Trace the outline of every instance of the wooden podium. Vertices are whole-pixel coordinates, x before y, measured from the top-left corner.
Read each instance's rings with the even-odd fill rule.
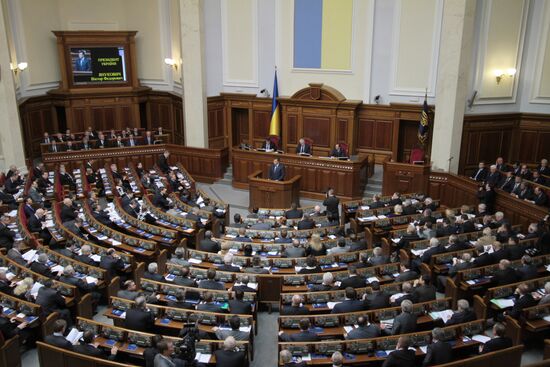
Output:
[[[262,178],[262,170],[257,170],[248,176],[249,184],[249,210],[251,210],[255,207],[270,208],[289,208],[294,201],[299,207],[300,180],[302,176],[298,175],[294,176],[292,179],[284,181],[276,181]]]
[[[395,192],[406,193],[411,193],[415,192],[420,193],[428,193],[428,182],[431,169],[431,165],[419,165],[404,163],[385,161],[383,165],[383,190],[382,195],[391,195]]]

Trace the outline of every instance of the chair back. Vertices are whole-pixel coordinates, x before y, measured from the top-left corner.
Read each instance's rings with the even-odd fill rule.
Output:
[[[414,162],[423,162],[425,161],[424,150],[421,148],[414,148],[411,150],[410,157],[410,164],[414,164]]]

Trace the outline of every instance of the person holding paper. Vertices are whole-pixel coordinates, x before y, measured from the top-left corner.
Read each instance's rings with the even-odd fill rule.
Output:
[[[529,285],[525,283],[521,283],[516,289],[514,293],[516,299],[513,306],[511,310],[504,312],[504,315],[507,315],[513,318],[518,319],[520,316],[524,308],[535,306],[538,302],[534,299],[529,290]]]
[[[513,343],[511,339],[506,336],[506,327],[501,323],[496,323],[493,327],[493,338],[485,343],[480,345],[479,350],[480,354],[484,354],[512,347]]]
[[[53,334],[47,335],[44,339],[45,342],[60,348],[70,350],[74,349],[72,343],[67,340],[64,336],[67,325],[66,321],[63,319],[59,319],[54,322],[53,330]]]
[[[108,354],[99,349],[94,341],[95,336],[92,330],[88,330],[83,333],[82,339],[82,343],[73,347],[73,351],[77,352],[77,353],[94,357],[99,358],[106,358],[111,361],[115,361],[117,356],[118,348],[115,346],[113,346]]]
[[[275,151],[277,150],[277,146],[274,142],[273,143],[269,137],[267,137],[262,145],[262,150],[263,148],[266,152]]]
[[[83,293],[91,293],[92,303],[95,308],[101,299],[101,293],[95,291],[97,288],[97,284],[98,280],[94,278],[94,280],[89,278],[93,278],[94,277],[86,277],[85,281],[76,277],[74,268],[70,265],[64,267],[63,274],[59,279],[61,282],[73,285],[79,289]],[[87,281],[91,279],[92,282]]]
[[[464,299],[459,299],[457,302],[457,310],[445,324],[445,326],[449,326],[468,322],[475,321],[477,318],[476,314],[470,309],[470,306],[468,301]]]
[[[240,326],[241,324],[239,316],[234,315],[230,317],[229,322],[230,330],[225,330],[218,327],[213,327],[212,329],[215,333],[216,337],[220,340],[224,340],[230,336],[234,337],[236,341],[244,341],[249,340],[249,332],[240,330]]]
[[[411,343],[409,337],[405,336],[401,336],[398,340],[397,346],[395,351],[391,352],[383,363],[382,367],[413,367],[416,365],[415,360],[415,351],[409,349]]]
[[[348,333],[344,334],[345,339],[349,340],[352,339],[364,339],[380,337],[381,333],[380,328],[374,324],[370,324],[365,316],[359,316],[357,319],[357,327],[352,330]]]
[[[38,291],[35,303],[41,305],[43,315],[49,315],[50,313],[57,312],[59,313],[61,318],[68,323],[65,325],[72,325],[72,321],[71,314],[69,310],[66,305],[65,300],[61,294],[58,290],[53,288],[53,281],[50,279],[46,279],[43,284]]]

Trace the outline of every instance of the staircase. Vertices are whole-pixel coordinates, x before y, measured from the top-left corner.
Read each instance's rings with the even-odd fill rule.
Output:
[[[368,183],[364,190],[363,197],[369,198],[376,194],[381,194],[382,190],[383,178],[383,169],[381,165],[375,165],[375,171],[373,176],[368,179]]]
[[[233,179],[232,170],[232,165],[228,166],[226,171],[224,174],[223,178],[215,182],[218,184],[227,185],[231,186],[232,184],[232,177]]]

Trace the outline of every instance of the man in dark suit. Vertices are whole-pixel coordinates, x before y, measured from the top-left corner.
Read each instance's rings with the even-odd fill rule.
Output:
[[[312,229],[315,228],[315,223],[313,219],[311,219],[311,217],[307,215],[303,215],[302,219],[298,222],[297,227],[298,230]]]
[[[98,139],[96,143],[96,148],[108,148],[110,145],[108,141],[102,133],[99,133],[98,135]]]
[[[167,189],[164,187],[154,195],[152,202],[154,206],[158,207],[164,211],[166,211],[170,209],[170,204],[167,198]]]
[[[337,157],[335,158],[344,157],[348,156],[346,154],[346,153],[339,144],[335,144],[334,148],[332,149],[330,153],[330,157]]]
[[[95,346],[94,341],[95,336],[92,330],[88,330],[83,333],[82,339],[82,343],[73,347],[73,351],[80,354],[94,357],[99,358],[105,358],[111,361],[115,361],[117,355],[118,349],[115,345],[111,348],[110,353],[107,353]]]
[[[412,332],[416,331],[417,323],[417,316],[412,313],[413,303],[409,300],[405,300],[400,304],[401,309],[401,313],[395,317],[390,333],[393,335],[412,333]],[[384,324],[380,324],[382,328],[385,329]]]
[[[5,248],[3,249],[10,250],[13,246],[14,241],[16,234],[16,233],[8,228],[9,222],[9,218],[6,216],[2,216],[0,219],[0,248]]]
[[[240,289],[234,289],[234,298],[228,301],[229,311],[232,314],[252,314],[252,304],[243,300],[244,298],[244,292]]]
[[[205,232],[204,237],[199,243],[199,250],[202,251],[214,253],[218,253],[220,251],[221,247],[219,243],[212,240],[212,232],[209,230]]]
[[[60,276],[59,280],[64,283],[73,285],[83,294],[90,293],[92,301],[94,307],[98,304],[101,299],[101,293],[96,291],[97,287],[97,283],[89,283],[82,279],[76,277],[74,268],[70,265],[66,265],[63,270],[63,275]]]
[[[91,62],[90,58],[86,56],[86,50],[79,50],[78,53],[78,57],[75,61],[74,70],[77,71],[91,71]]]
[[[415,303],[425,302],[437,299],[436,298],[436,288],[431,283],[431,276],[428,274],[426,274],[421,277],[413,284],[414,288],[412,292],[412,298]]]
[[[152,263],[148,264],[147,271],[144,272],[143,276],[144,278],[153,280],[159,282],[164,282],[164,278],[161,273],[160,275],[158,272],[158,264],[155,262],[150,262]]]
[[[240,272],[240,268],[238,266],[234,266],[232,265],[233,259],[233,254],[231,253],[227,253],[226,255],[225,253],[223,260],[223,264],[218,267],[219,272],[220,271],[231,272]]]
[[[124,263],[122,259],[118,256],[113,248],[109,248],[103,256],[102,254],[99,266],[103,269],[107,270],[107,274],[109,279],[117,275],[117,271],[124,271]]]
[[[204,311],[222,313],[227,313],[227,309],[222,309],[222,307],[213,300],[213,296],[211,292],[205,292],[203,295],[203,300],[204,302],[197,305],[197,310]]]
[[[412,283],[408,281],[404,282],[401,286],[401,293],[394,294],[390,297],[390,301],[392,305],[392,306],[397,307],[395,306],[400,306],[404,300],[407,300],[414,301],[412,293]]]
[[[48,257],[46,253],[40,253],[36,261],[32,262],[31,267],[30,265],[30,270],[34,272],[42,275],[49,278],[54,276],[50,269],[50,268],[47,264],[48,260]]]
[[[474,267],[480,267],[492,264],[494,263],[494,261],[491,253],[486,252],[484,246],[481,244],[476,244],[475,247],[478,255],[474,260]]]
[[[168,159],[170,154],[169,151],[164,151],[162,155],[159,156],[158,162],[158,166],[161,171],[165,174],[166,174],[170,171],[170,167],[168,163]]]
[[[367,287],[367,292],[364,297],[364,301],[367,307],[367,309],[371,310],[376,309],[385,308],[390,306],[389,298],[388,294],[380,290],[380,286],[379,282],[374,282],[370,284],[370,294]]]
[[[326,198],[323,203],[323,204],[326,208],[327,215],[332,213],[333,218],[338,219],[339,217],[339,199],[335,196],[334,189],[331,188],[327,191]]]
[[[408,348],[411,346],[410,340],[408,336],[401,336],[398,340],[396,350],[390,353],[382,365],[382,367],[413,367],[416,365],[415,360],[415,351]]]
[[[401,264],[400,262],[400,270],[399,274],[394,281],[399,282],[411,281],[417,279],[419,275],[416,271],[410,269],[408,265],[408,264],[402,262]]]
[[[531,198],[533,200],[526,200],[538,206],[544,206],[548,203],[548,198],[545,192],[539,186],[535,186],[533,194]]]
[[[236,349],[236,343],[235,339],[231,335],[224,340],[223,349],[219,349],[214,352],[216,359],[216,367],[248,367],[248,361],[244,351],[240,351]]]
[[[277,146],[273,141],[272,143],[271,138],[267,137],[264,141],[261,148],[267,151],[275,151],[277,150]]]
[[[212,268],[209,268],[207,272],[207,279],[206,279],[200,281],[198,286],[199,288],[217,290],[225,290],[225,288],[224,284],[215,280],[216,274],[216,270]]]
[[[446,248],[447,253],[448,252],[453,252],[465,250],[471,248],[468,244],[464,242],[459,240],[458,236],[453,234],[449,236],[448,244]]]
[[[366,310],[366,305],[364,301],[357,299],[357,293],[354,288],[349,287],[345,289],[345,300],[342,302],[336,304],[332,310],[331,313],[335,314],[340,313],[345,313]]]
[[[432,256],[446,251],[446,249],[442,246],[437,238],[431,238],[430,241],[430,248],[427,249],[422,255],[420,259],[421,263],[429,264]]]
[[[503,315],[507,315],[518,320],[524,308],[535,306],[537,302],[533,297],[529,291],[529,286],[525,283],[521,283],[517,288],[514,293],[516,299],[514,305],[510,311],[505,311]]]
[[[293,295],[290,306],[282,306],[282,308],[280,312],[281,315],[307,315],[310,313],[307,307],[302,306],[303,301],[300,295]]]
[[[497,286],[501,286],[505,285],[519,281],[519,277],[515,270],[511,266],[511,264],[509,260],[504,259],[499,262],[499,269],[495,272],[494,276],[493,281]]]
[[[72,206],[72,200],[68,198],[64,198],[62,206],[61,204],[61,211],[60,215],[62,223],[64,223],[75,220],[77,216]]]
[[[490,168],[489,172],[485,180],[486,183],[491,185],[491,187],[495,187],[500,181],[501,179],[501,175],[498,171],[496,165],[491,165]]]
[[[445,323],[445,326],[449,326],[468,322],[475,321],[477,318],[476,314],[470,309],[468,300],[463,299],[459,299],[457,302],[457,311],[453,313],[452,317]]]
[[[280,163],[279,158],[274,158],[273,163],[269,170],[268,177],[269,180],[283,181],[285,176],[285,169],[284,165]]]
[[[126,312],[126,317],[124,320],[124,327],[128,329],[146,332],[152,332],[154,328],[154,321],[155,319],[154,314],[146,309],[146,297],[140,296],[136,298],[132,308],[128,309]]]
[[[288,342],[314,342],[320,340],[319,336],[314,332],[309,330],[311,325],[309,319],[305,318],[299,321],[299,325],[300,331],[299,333],[287,334],[283,332],[279,332],[279,337],[281,341]]]
[[[67,325],[66,321],[62,319],[58,319],[54,322],[53,329],[53,334],[47,335],[44,339],[45,342],[51,345],[61,348],[71,350],[73,349],[73,346],[64,336]]]
[[[493,338],[480,346],[479,348],[480,354],[484,354],[512,347],[513,343],[511,339],[506,336],[506,327],[501,323],[496,323],[493,327]]]
[[[379,337],[381,333],[380,328],[374,324],[369,324],[365,316],[359,316],[357,319],[357,327],[352,330],[348,333],[344,335],[345,339],[366,339]]]
[[[407,227],[407,228],[406,230],[406,234],[401,237],[399,242],[398,244],[399,248],[408,248],[410,242],[421,240],[416,231],[415,225],[411,224]]]
[[[44,316],[51,314],[49,313],[57,312],[61,315],[59,316],[66,321],[68,325],[72,325],[72,321],[70,312],[67,308],[65,301],[63,297],[57,290],[52,287],[53,283],[52,279],[47,279],[43,282],[43,286],[38,290],[38,294],[35,303],[40,305],[42,309],[41,310]]]
[[[354,265],[350,265],[349,264],[348,269],[349,276],[341,281],[340,289],[345,289],[349,287],[354,288],[360,288],[365,287],[366,283],[365,282],[365,277],[362,276],[357,274],[357,270],[355,266]]]
[[[498,184],[498,188],[499,188],[509,193],[513,191],[515,181],[512,172],[507,172],[505,177],[502,177],[500,182]]]
[[[493,251],[492,256],[495,263],[500,261],[504,259],[510,259],[510,255],[507,247],[502,246],[502,244],[498,241],[496,241],[492,243]]]
[[[303,137],[299,140],[299,144],[296,147],[296,151],[295,149],[296,154],[311,154],[311,146],[307,144],[306,143]]]
[[[476,182],[481,182],[485,181],[488,173],[486,167],[485,169],[485,164],[484,162],[480,162],[478,166],[478,168],[475,172],[474,171],[470,177],[473,180],[478,181]]]
[[[303,215],[303,211],[297,208],[297,204],[293,202],[294,203],[291,203],[291,209],[285,212],[285,217],[288,219],[297,219],[302,217]]]
[[[522,265],[516,270],[519,278],[520,278],[520,281],[524,281],[532,279],[537,277],[538,273],[537,266],[533,264],[532,258],[528,255],[524,255],[523,257],[522,255],[521,261]]]
[[[432,344],[428,345],[426,355],[423,361],[422,366],[427,366],[443,364],[452,361],[452,346],[444,341],[443,342],[444,332],[441,328],[436,328],[432,330]]]
[[[7,257],[12,260],[23,266],[27,266],[27,262],[22,256],[22,251],[21,249],[26,247],[23,242],[19,241],[21,242],[15,242],[13,246],[7,253]]]

